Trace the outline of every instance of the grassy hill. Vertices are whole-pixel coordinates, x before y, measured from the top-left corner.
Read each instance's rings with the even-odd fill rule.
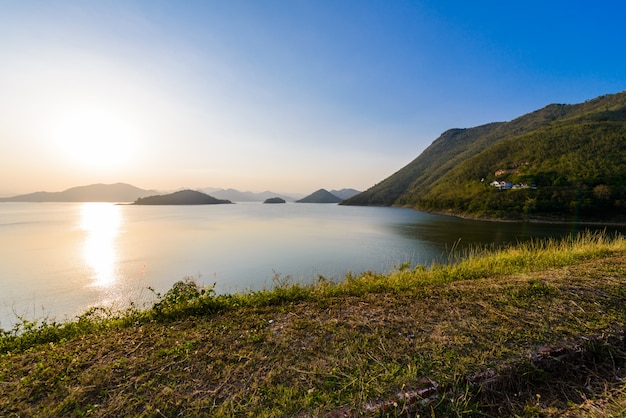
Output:
[[[572,240],[535,242],[493,252],[477,250],[456,264],[399,268],[390,274],[365,273],[334,283],[322,278],[314,285],[289,284],[288,278],[276,277],[276,289],[242,294],[217,295],[191,281],[180,281],[146,310],[132,309],[118,313],[95,307],[71,323],[28,323],[0,333],[0,416],[215,416],[303,417],[458,416],[590,417],[623,415],[626,411],[626,240],[590,234]]]
[[[551,105],[509,122],[489,124],[469,129],[454,129],[446,132],[412,162],[388,178],[364,192],[342,203],[356,205],[396,205],[412,207],[417,209],[483,217],[519,219],[530,218],[547,218],[597,220],[624,220],[626,209],[626,92],[604,96],[577,105]],[[502,192],[489,184],[495,181],[530,186]]]

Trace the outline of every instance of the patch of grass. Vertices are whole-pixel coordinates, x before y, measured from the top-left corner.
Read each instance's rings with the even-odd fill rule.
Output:
[[[149,309],[118,312],[95,309],[68,323],[25,323],[0,337],[0,415],[15,416],[275,416],[476,416],[553,416],[570,411],[591,416],[598,410],[613,414],[626,404],[624,384],[626,358],[623,333],[626,322],[626,241],[621,237],[586,235],[562,241],[538,241],[498,251],[475,250],[450,265],[401,266],[389,274],[369,272],[348,275],[343,282],[333,282],[322,278],[313,285],[293,284],[288,277],[277,276],[274,289],[221,296],[189,279],[177,283]]]

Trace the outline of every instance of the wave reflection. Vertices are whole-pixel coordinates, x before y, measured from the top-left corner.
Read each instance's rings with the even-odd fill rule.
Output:
[[[119,206],[108,203],[86,203],[81,206],[81,214],[80,229],[86,232],[87,236],[83,244],[83,258],[88,267],[93,271],[94,285],[104,287],[108,287],[115,283],[116,276],[116,272],[119,262],[116,246],[116,239],[119,234],[121,222],[121,211]]]

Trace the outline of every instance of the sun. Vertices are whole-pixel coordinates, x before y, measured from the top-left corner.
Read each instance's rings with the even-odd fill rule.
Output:
[[[113,168],[123,166],[131,160],[135,151],[136,140],[131,128],[120,116],[114,113],[101,110],[82,110],[69,113],[57,121],[54,137],[56,145],[61,153],[75,163],[94,168]]]

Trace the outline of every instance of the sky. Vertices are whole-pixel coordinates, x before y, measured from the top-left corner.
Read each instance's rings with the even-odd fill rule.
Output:
[[[0,0],[0,195],[62,190],[84,184],[126,182],[145,189],[168,190],[211,187],[260,192],[310,193],[318,189],[369,188],[412,161],[444,131],[512,119],[552,103],[575,103],[626,90],[626,32],[623,28],[626,4],[623,0],[580,1],[310,0],[208,0],[198,1],[80,0],[70,1]]]

